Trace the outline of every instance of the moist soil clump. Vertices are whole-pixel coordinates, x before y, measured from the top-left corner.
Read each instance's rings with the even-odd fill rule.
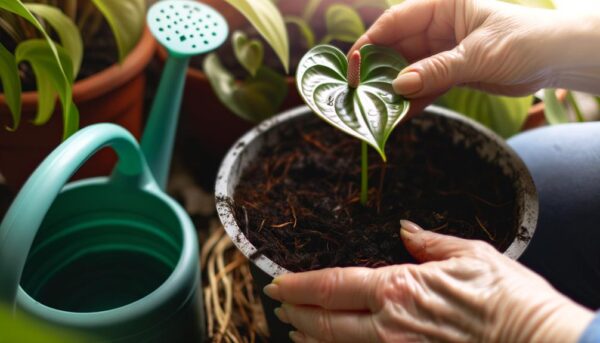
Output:
[[[235,191],[232,207],[239,227],[258,250],[257,255],[262,253],[288,270],[296,272],[338,266],[361,266],[376,267],[394,264],[416,262],[405,249],[400,237],[400,219],[415,221],[425,229],[461,237],[487,241],[500,251],[504,251],[510,244],[518,231],[516,197],[512,180],[504,175],[499,168],[479,158],[474,149],[453,145],[450,137],[445,137],[434,128],[425,133],[409,124],[401,124],[389,138],[386,149],[388,162],[384,163],[374,149],[369,148],[369,198],[367,206],[359,204],[360,186],[360,141],[331,127],[317,118],[292,124],[282,130],[277,145],[264,146],[257,156],[245,170]]]

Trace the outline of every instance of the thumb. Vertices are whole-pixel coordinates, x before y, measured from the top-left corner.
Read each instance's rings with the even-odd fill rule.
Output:
[[[467,63],[461,45],[451,50],[442,52],[414,63],[401,71],[392,84],[395,92],[408,98],[418,98],[443,93],[453,86],[465,82],[466,73],[470,69],[465,67]]]
[[[436,261],[445,260],[454,257],[470,256],[479,255],[481,250],[494,249],[483,241],[469,240],[424,230],[414,223],[407,220],[401,220],[401,237],[409,253],[420,262]]]

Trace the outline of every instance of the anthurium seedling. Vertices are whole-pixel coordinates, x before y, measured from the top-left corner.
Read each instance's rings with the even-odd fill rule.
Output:
[[[300,61],[296,77],[297,86],[300,94],[312,111],[328,123],[348,134],[361,140],[361,192],[360,201],[364,206],[367,202],[368,178],[368,145],[372,146],[386,162],[385,144],[392,131],[406,114],[409,108],[409,102],[393,91],[392,82],[403,68],[407,65],[404,59],[394,50],[384,47],[372,45],[365,45],[359,50],[352,53],[348,60],[343,52],[331,45],[319,45],[307,52]]]

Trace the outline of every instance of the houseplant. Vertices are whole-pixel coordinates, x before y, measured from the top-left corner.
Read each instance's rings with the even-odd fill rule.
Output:
[[[228,153],[218,174],[216,188],[217,209],[222,222],[235,245],[251,260],[254,279],[258,287],[266,285],[271,278],[282,273],[334,266],[360,265],[374,267],[397,263],[414,262],[404,249],[399,238],[399,220],[405,218],[421,223],[428,229],[487,241],[511,258],[518,258],[532,237],[537,217],[537,199],[533,183],[523,163],[498,135],[464,116],[433,106],[391,132],[404,116],[406,103],[392,91],[391,82],[397,73],[398,62],[371,62],[368,57],[370,47],[361,48],[363,64],[357,73],[355,63],[346,64],[343,52],[316,47],[302,61],[313,59],[309,66],[299,69],[298,82],[300,90],[310,108],[300,107],[265,121],[241,138]],[[368,164],[364,164],[364,144],[315,118],[310,111],[318,113],[331,124],[377,148],[369,149]],[[268,308],[276,304],[263,298],[274,341],[280,341],[287,330],[270,321]],[[361,202],[362,176],[367,170],[367,202]],[[363,86],[354,87],[353,73]],[[385,60],[380,53],[373,61]]]
[[[316,43],[333,40],[342,47],[348,47],[364,30],[365,25],[384,9],[371,6],[367,2],[356,0],[300,1],[284,0],[273,2],[269,0],[247,1],[221,1],[209,0],[205,2],[225,15],[233,33],[231,43],[204,60],[193,61],[189,71],[182,108],[184,136],[198,144],[207,156],[212,155],[218,162],[232,143],[254,123],[271,116],[279,110],[296,106],[303,103],[295,90],[294,79],[285,71],[293,72],[300,57]],[[206,159],[203,159],[202,169],[206,169]],[[159,56],[166,56],[159,49]],[[194,148],[194,155],[199,152]],[[254,65],[247,68],[243,66]]]
[[[25,3],[5,0],[0,2],[0,29],[4,60],[10,62],[10,68],[5,64],[1,74],[4,93],[0,95],[0,116],[3,126],[12,128],[13,132],[0,130],[0,170],[13,190],[17,190],[41,160],[64,138],[75,131],[78,127],[105,121],[117,122],[138,136],[141,129],[142,100],[145,86],[144,68],[149,63],[155,48],[154,41],[149,33],[144,33],[145,0],[108,1],[104,0],[74,1],[70,0],[37,1]],[[115,160],[111,152],[102,152],[78,175],[84,177],[109,173]],[[54,99],[57,92],[60,96],[62,111],[55,110]]]

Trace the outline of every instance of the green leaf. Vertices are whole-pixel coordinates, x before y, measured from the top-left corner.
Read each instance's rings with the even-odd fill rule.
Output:
[[[269,44],[273,49],[279,58],[286,72],[289,70],[289,48],[288,35],[282,15],[274,4],[269,0],[225,0],[230,4],[236,8],[256,29]]]
[[[4,304],[0,303],[0,342],[33,342],[56,343],[93,342],[99,342],[95,338],[68,331],[41,322],[21,312],[14,314],[12,308]]]
[[[387,3],[389,7],[391,7],[395,5],[399,4],[405,1],[406,0],[386,0]]]
[[[262,64],[264,53],[263,43],[256,39],[250,39],[241,31],[235,31],[232,36],[232,42],[235,56],[243,67],[253,76],[255,76],[257,71]]]
[[[9,130],[13,131],[17,129],[19,125],[21,116],[21,82],[15,57],[0,43],[0,81],[3,86],[5,99],[12,115],[13,126]]]
[[[91,0],[104,16],[109,24],[114,35],[117,43],[119,54],[119,60],[122,62],[127,55],[137,44],[141,36],[145,26],[145,22],[146,4],[145,0]]]
[[[544,89],[544,99],[543,97],[544,105],[544,111],[546,119],[549,124],[553,125],[558,124],[570,122],[569,121],[566,110],[563,106],[559,101],[556,95],[556,89]]]
[[[72,83],[67,76],[67,72],[61,63],[57,47],[39,22],[28,9],[24,6],[20,0],[0,0],[0,8],[16,14],[29,22],[41,32],[44,37],[48,50],[43,52],[52,56],[51,61],[55,70],[58,71],[63,79],[61,83],[68,85]],[[63,107],[63,139],[67,138],[77,130],[79,121],[78,112],[72,100],[72,90],[70,86],[63,89],[59,93]],[[17,61],[20,59],[17,56]]]
[[[332,40],[335,40],[352,43],[356,41],[365,31],[365,27],[359,14],[350,6],[342,4],[334,4],[327,8],[325,16],[327,31],[326,37],[323,41],[324,44]]]
[[[551,0],[502,0],[509,3],[511,3],[529,7],[539,8],[554,9],[555,7],[554,2]]]
[[[32,39],[21,43],[17,47],[15,52],[16,62],[18,63],[26,61],[29,62],[36,76],[39,97],[38,114],[34,120],[34,124],[40,125],[45,123],[50,117],[54,108],[54,99],[57,92],[62,105],[63,109],[64,134],[76,132],[79,125],[78,112],[70,97],[73,80],[71,60],[63,48],[57,45],[57,51],[62,64],[67,72],[66,79],[63,75],[54,60],[51,49],[45,41],[40,39]]]
[[[533,101],[533,96],[527,96],[518,98],[494,95],[477,90],[455,87],[445,94],[440,100],[441,105],[460,113],[481,123],[505,138],[509,137],[519,132],[525,121]]]
[[[62,45],[72,61],[72,65],[73,75],[77,75],[83,58],[83,42],[79,30],[72,20],[57,8],[52,6],[41,4],[35,4],[24,4],[28,9],[36,15],[44,19],[57,33]]]
[[[299,92],[303,99],[314,112],[328,123],[345,132],[367,143],[377,150],[385,162],[385,144],[392,131],[409,110],[409,102],[394,92],[392,86],[392,82],[398,74],[407,64],[394,50],[380,46],[366,45],[361,48],[360,82],[357,88],[349,87],[347,78],[348,64],[346,57],[342,51],[330,45],[318,45],[306,53],[299,63],[296,79]]]
[[[567,91],[566,96],[566,98],[569,103],[573,109],[576,118],[578,122],[583,122],[586,120],[585,119],[582,112],[577,100],[575,98],[572,91]]]
[[[213,89],[222,103],[233,112],[244,119],[256,123],[268,118],[277,113],[287,94],[288,88],[284,77],[272,70],[264,66],[259,68],[255,77],[250,77],[243,81],[238,81],[222,66],[217,55],[215,53],[207,55],[204,61],[203,68],[210,82]]]
[[[322,0],[309,0],[304,8],[302,15],[302,18],[306,21],[310,21],[320,4]]]
[[[296,25],[299,29],[300,32],[304,38],[308,47],[311,48],[315,45],[315,36],[308,22],[306,22],[303,18],[294,16],[286,16],[284,19],[286,23]]]

